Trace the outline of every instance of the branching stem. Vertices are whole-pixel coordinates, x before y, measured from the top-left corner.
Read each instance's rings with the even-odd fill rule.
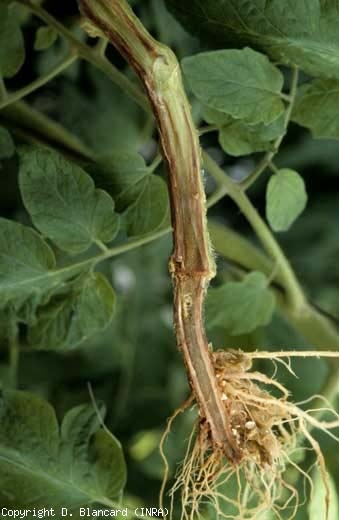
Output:
[[[230,461],[237,462],[240,458],[240,454],[225,417],[223,401],[216,380],[203,323],[203,302],[209,282],[215,275],[215,265],[211,250],[206,218],[206,203],[201,174],[201,157],[198,135],[191,117],[190,107],[184,90],[179,66],[175,56],[170,49],[153,39],[136,17],[125,0],[80,0],[80,7],[83,15],[92,27],[91,32],[97,35],[104,34],[126,59],[141,79],[151,104],[156,119],[164,157],[168,166],[174,248],[170,261],[170,271],[172,275],[174,287],[174,306],[175,326],[178,345],[182,352],[191,386],[200,408],[201,419],[208,422],[215,448],[222,450]]]
[[[46,138],[55,145],[59,146],[73,156],[88,159],[93,159],[93,153],[84,147],[77,139],[58,124],[21,101],[12,104],[0,112],[15,128],[18,133],[31,141],[45,142]],[[80,57],[92,64],[103,72],[146,112],[150,114],[150,105],[147,99],[137,86],[111,63],[100,55],[96,47],[90,47],[74,37],[73,33],[54,18],[42,7],[29,0],[18,0],[18,2],[26,6],[30,11],[56,30],[61,35],[67,40],[73,50]],[[338,345],[338,333],[333,330],[329,321],[322,317],[313,309],[309,306],[303,309],[303,313],[294,313],[285,302],[282,310],[292,322],[292,324],[316,346],[332,344]],[[267,153],[263,158],[250,176],[241,183],[241,188],[245,191],[261,174],[267,168],[268,164],[273,158],[285,134],[282,134],[274,145],[274,150]],[[298,69],[293,67],[288,106],[285,115],[285,130],[287,128],[297,91],[298,77]],[[227,185],[218,182],[218,187],[208,201],[208,208],[230,193]],[[172,229],[168,228],[149,236],[141,237],[140,243],[131,241],[126,244],[126,249],[137,247],[145,242],[151,241],[169,232]],[[119,255],[120,245],[117,252],[114,247],[110,256]],[[22,121],[27,130],[22,130]],[[229,254],[232,248],[227,247]],[[37,131],[37,138],[33,135]],[[215,165],[217,164],[210,158]]]
[[[48,13],[45,9],[31,0],[18,0],[19,3],[27,7],[31,12],[42,20],[48,25],[54,28],[57,33],[64,37],[71,47],[74,52],[80,57],[91,63],[105,74],[118,86],[137,102],[144,110],[149,111],[149,106],[146,98],[142,93],[139,88],[135,85],[116,68],[111,64],[107,58],[98,52],[97,48],[92,48],[87,45],[76,38],[70,30]]]
[[[48,72],[26,86],[12,93],[8,93],[6,97],[2,101],[0,97],[0,110],[5,107],[19,100],[45,85],[55,77],[62,72],[72,65],[79,57],[75,54],[71,54],[62,61]]]
[[[298,312],[305,307],[305,297],[302,290],[290,265],[277,242],[264,221],[250,201],[242,187],[238,185],[213,161],[208,154],[203,153],[204,164],[209,172],[219,184],[223,184],[228,191],[228,194],[241,210],[259,238],[268,254],[278,265],[279,272],[286,291],[291,309],[295,312]]]

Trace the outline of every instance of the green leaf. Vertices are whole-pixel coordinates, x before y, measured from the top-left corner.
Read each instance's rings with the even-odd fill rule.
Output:
[[[66,415],[62,423],[61,431],[62,445],[62,459],[66,464],[72,461],[72,477],[75,480],[90,480],[88,473],[89,458],[88,453],[91,449],[91,442],[93,441],[93,447],[96,452],[97,460],[96,465],[100,467],[101,471],[99,485],[105,489],[105,496],[114,499],[120,499],[124,487],[126,483],[126,469],[122,451],[120,444],[114,436],[110,435],[105,431],[99,430],[103,417],[98,417],[92,406],[84,405],[80,405],[70,410]],[[100,415],[105,416],[105,411],[101,405]]]
[[[69,45],[66,39],[56,37],[52,43],[42,52],[35,56],[36,60],[36,69],[38,77],[49,73],[55,67],[66,60],[69,56]],[[54,101],[58,106],[56,109],[60,114],[60,121],[63,125],[63,116],[73,112],[75,99],[63,99],[62,94],[64,88],[72,88],[79,77],[81,66],[81,60],[76,60],[66,69],[62,73],[61,77],[68,79],[72,81],[59,81],[58,94]],[[77,24],[68,27],[74,38],[81,42],[85,42],[86,34]],[[51,26],[50,37],[52,40],[53,29]],[[85,118],[86,111],[84,110],[82,119]],[[46,44],[48,41],[49,35],[46,34]],[[67,111],[62,110],[67,105]],[[78,123],[81,123],[80,114]],[[40,34],[38,29],[36,37]],[[81,96],[81,91],[79,90],[79,96]],[[59,108],[59,103],[62,104]]]
[[[283,77],[281,73],[274,65],[270,63],[267,57],[249,48],[241,50],[224,50],[201,53],[183,60],[182,62],[184,73],[193,92],[200,101],[210,107],[226,113],[237,119],[244,119],[253,124],[261,122],[267,124],[278,118],[285,109],[280,95],[283,84]]]
[[[55,269],[55,258],[53,252],[44,240],[34,230],[15,222],[0,218],[0,307],[4,308],[9,302],[17,308],[24,303],[27,298],[31,297],[36,300],[40,299],[42,293],[51,287],[60,284],[60,278],[49,276],[51,270]]]
[[[113,198],[115,202],[117,210],[121,213],[127,207],[126,200],[131,198],[129,194],[139,182],[143,180],[149,173],[149,171],[142,156],[132,151],[115,149],[108,155],[102,156],[99,162],[91,165],[88,168],[95,181],[101,188],[106,190]]]
[[[34,45],[34,49],[38,51],[46,50],[47,49],[54,44],[57,38],[58,38],[58,34],[54,28],[49,26],[44,26],[37,29]]]
[[[106,190],[111,194],[115,201],[117,210],[123,213],[128,235],[133,236],[144,234],[153,231],[168,222],[169,214],[169,206],[167,186],[163,179],[151,173],[140,155],[127,151],[114,151],[109,156],[103,157],[100,163],[91,167],[91,173],[97,184]]]
[[[174,48],[177,56],[186,55],[192,52],[192,47],[194,48],[198,47],[197,41],[188,34],[177,21],[168,11],[165,6],[164,0],[152,0],[151,5],[151,13],[153,14],[154,22],[158,39],[164,44],[169,46],[173,49]]]
[[[291,2],[287,0],[230,0],[217,1],[213,0],[193,0],[188,3],[181,0],[165,0],[170,10],[186,28],[212,46],[235,47],[252,46],[267,53],[274,60],[287,64],[294,64],[311,74],[322,76],[339,78],[339,43],[338,4],[337,0],[312,0]]]
[[[83,171],[80,167],[72,163],[56,152],[51,150],[34,148],[21,153],[20,182],[20,187],[25,206],[32,218],[34,224],[41,232],[52,240],[62,249],[72,254],[76,254],[85,251],[94,243],[112,241],[119,229],[119,217],[114,211],[114,202],[106,192],[96,189],[90,176]]]
[[[15,14],[9,7],[3,4],[0,4],[0,77],[8,78],[14,76],[22,66],[25,58],[25,53],[24,42],[18,19]]]
[[[78,88],[69,82],[65,83],[57,100],[58,104],[57,109],[61,119],[61,123],[83,140],[83,142],[98,154],[107,154],[114,148],[139,150],[144,141],[143,132],[148,116],[117,86],[101,72],[92,67],[87,70],[90,81],[91,93],[86,95],[83,88]]]
[[[15,323],[19,321],[29,324],[35,323],[38,309],[40,314],[53,295],[53,301],[60,299],[69,291],[70,284],[88,269],[86,261],[73,264],[57,269],[53,251],[38,233],[32,229],[16,222],[0,218],[0,310],[6,313]],[[102,291],[103,301],[95,304],[102,312],[104,307],[109,309],[109,293],[99,286]],[[102,318],[106,319],[108,313],[103,313]],[[89,304],[94,305],[89,298]]]
[[[89,337],[105,329],[112,320],[115,309],[115,293],[105,277],[99,273],[93,273],[82,277],[72,285],[69,291],[62,295],[55,295],[46,305],[38,308],[36,322],[29,329],[27,339],[29,345],[36,349],[49,350],[71,349],[76,347]]]
[[[15,146],[11,136],[7,129],[1,126],[0,127],[0,159],[5,159],[10,157],[14,154],[15,150]]]
[[[321,138],[330,138],[339,139],[339,81],[333,80],[315,80],[299,88],[295,107],[293,112],[292,119],[298,123],[310,129],[314,137]]]
[[[250,126],[245,124],[241,121],[233,120],[227,125],[221,127],[219,131],[219,143],[226,153],[233,156],[242,156],[256,152],[268,150],[272,149],[271,139],[266,139],[265,137],[266,129],[262,128],[261,125],[256,125]],[[279,117],[277,121],[282,120]],[[274,121],[271,125],[275,125]]]
[[[100,422],[93,407],[81,405],[69,411],[63,421],[60,434],[54,410],[47,402],[36,396],[23,392],[3,391],[0,403],[0,499],[2,507],[11,508],[51,507],[55,509],[56,516],[61,518],[61,508],[66,507],[75,520],[80,519],[79,508],[97,504],[111,504],[120,499],[126,479],[125,463],[120,445],[113,435],[99,429]]]
[[[266,215],[271,227],[275,231],[285,231],[289,229],[292,224],[302,212],[305,208],[307,201],[307,195],[304,182],[301,176],[293,170],[289,169],[281,169],[269,179],[267,188],[266,203]]]
[[[206,121],[219,127],[219,143],[226,153],[233,156],[241,156],[261,151],[270,150],[272,147],[272,142],[284,133],[284,114],[268,125],[261,123],[253,125],[248,124],[243,120],[237,120],[226,114],[215,110],[208,107],[204,107],[203,112],[203,116]]]
[[[266,325],[270,322],[275,306],[275,302],[273,294],[269,291],[267,279],[262,273],[256,272],[252,272],[244,277],[243,281],[237,282],[228,282],[217,288],[213,289],[209,289],[206,300],[206,322],[211,326],[219,325],[225,327],[230,334],[235,335],[245,334],[254,330],[258,327]]]
[[[169,206],[167,186],[163,179],[154,175],[148,175],[141,184],[136,186],[137,193],[135,193],[136,197],[131,202],[124,213],[127,227],[127,231],[130,236],[142,235],[148,233],[165,225],[169,225]]]
[[[313,494],[308,506],[309,520],[318,520],[325,515],[326,505],[326,491],[322,476],[319,470],[316,470],[313,475]],[[339,517],[339,504],[337,491],[335,483],[331,475],[327,473],[327,479],[330,493],[329,510],[327,520],[337,520]]]

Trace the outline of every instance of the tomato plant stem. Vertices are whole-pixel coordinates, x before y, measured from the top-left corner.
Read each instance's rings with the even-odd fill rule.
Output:
[[[72,50],[81,58],[92,64],[101,71],[118,86],[146,112],[150,114],[150,105],[146,97],[136,85],[112,64],[99,52],[97,47],[91,47],[76,38],[72,32],[47,12],[44,8],[30,0],[17,0],[47,24],[55,29],[69,44]],[[2,112],[6,120],[10,120],[16,128],[20,120],[20,126],[16,131],[25,136],[25,129],[20,128],[23,121],[27,126],[29,140],[45,141],[46,137],[54,143],[62,147],[69,153],[88,159],[93,158],[93,153],[89,152],[78,140],[58,124],[38,112],[21,101],[6,107]],[[332,343],[338,344],[338,335],[331,325],[329,321],[321,316],[319,320],[313,320],[312,316],[319,316],[317,312],[308,305],[307,320],[304,313],[297,313],[290,309],[285,300],[282,310],[292,321],[295,327],[310,340],[313,344],[318,346],[328,344],[328,337],[332,338]],[[249,177],[241,183],[241,188],[245,191],[261,174],[265,170],[277,151],[285,134],[282,134],[274,144],[274,149],[266,154]],[[286,129],[292,112],[297,90],[298,78],[298,69],[293,66],[290,90],[288,98],[288,105],[285,115],[285,129]],[[230,183],[224,184],[226,175],[222,171],[222,182],[218,181],[218,188],[208,201],[208,208],[214,204],[224,196],[230,193]],[[141,237],[141,241],[129,241],[126,245],[126,249],[137,247],[169,232],[170,228],[161,231],[151,236]],[[112,257],[125,247],[120,246],[112,249]],[[287,277],[294,283],[295,277],[292,271],[292,275]],[[32,130],[38,132],[36,138],[32,136]],[[215,161],[210,157],[210,163],[217,167]],[[39,137],[41,128],[44,134]],[[297,300],[301,301],[296,290]],[[312,329],[316,329],[315,335]]]
[[[174,315],[177,343],[183,355],[190,383],[200,409],[201,421],[207,420],[214,445],[223,450],[229,460],[235,462],[241,457],[225,416],[221,393],[216,383],[216,379],[203,324],[203,302],[209,282],[215,275],[215,263],[212,255],[206,217],[206,203],[201,174],[201,156],[198,135],[193,122],[190,109],[182,83],[180,68],[175,56],[170,49],[156,41],[145,29],[124,0],[117,1],[103,0],[80,0],[80,7],[84,16],[92,26],[91,33],[104,34],[126,59],[138,74],[145,88],[153,110],[159,131],[163,154],[168,166],[174,248],[170,261],[170,267],[174,288]]]

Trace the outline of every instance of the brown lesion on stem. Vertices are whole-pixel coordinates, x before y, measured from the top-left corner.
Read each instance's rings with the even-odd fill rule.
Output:
[[[236,464],[242,459],[242,453],[231,430],[226,414],[203,324],[203,309],[204,299],[209,282],[215,275],[215,264],[211,251],[209,235],[206,223],[206,203],[201,174],[201,155],[198,137],[191,115],[191,111],[182,83],[180,68],[175,56],[171,50],[154,39],[138,20],[125,0],[79,0],[81,12],[96,34],[104,34],[121,53],[137,73],[147,93],[156,119],[164,156],[168,166],[169,186],[174,247],[170,262],[170,271],[173,279],[175,328],[178,345],[183,355],[190,385],[198,405],[202,424],[208,424],[212,446],[224,454],[231,463]]]

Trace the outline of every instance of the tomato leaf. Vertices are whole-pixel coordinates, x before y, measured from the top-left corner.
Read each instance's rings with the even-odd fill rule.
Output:
[[[101,159],[99,163],[89,168],[97,184],[109,192],[115,201],[117,210],[122,213],[126,227],[127,235],[134,236],[145,234],[169,223],[169,204],[167,186],[163,179],[151,173],[141,156],[129,151],[114,151],[108,156]]]
[[[266,53],[274,60],[289,65],[293,63],[310,74],[327,77],[339,78],[339,39],[338,4],[336,0],[312,0],[291,2],[287,0],[272,0],[268,2],[261,0],[225,0],[221,1],[209,0],[193,0],[188,3],[181,0],[166,0],[167,7],[189,31],[200,38],[211,46],[234,47],[252,46]]]
[[[261,123],[253,125],[249,124],[244,120],[235,119],[226,114],[204,106],[203,112],[203,116],[206,121],[219,127],[219,143],[226,153],[233,156],[241,156],[271,149],[273,145],[272,141],[284,133],[284,114],[268,125]]]
[[[73,283],[64,295],[57,294],[51,298],[47,305],[38,308],[36,320],[28,331],[27,341],[31,347],[42,350],[55,350],[76,348],[84,340],[107,327],[111,321],[115,310],[115,293],[105,277],[99,273],[85,275]]]
[[[261,326],[267,325],[271,320],[275,305],[275,300],[273,294],[269,291],[266,277],[261,272],[252,272],[244,277],[243,281],[237,282],[228,282],[215,289],[213,288],[208,291],[206,302],[206,322],[211,326],[223,326],[231,335],[238,335],[250,332]]]
[[[249,48],[239,50],[225,50],[202,53],[184,59],[182,63],[184,72],[190,87],[198,99],[209,107],[216,109],[238,119],[244,119],[253,124],[262,122],[267,124],[278,118],[284,112],[284,105],[280,96],[283,83],[283,77],[280,71],[269,61],[267,57]]]
[[[281,169],[274,175],[270,179],[267,186],[266,205],[266,212],[267,218],[271,226],[274,231],[285,231],[289,229],[292,224],[305,208],[307,201],[307,195],[304,182],[301,176],[293,170],[289,169]]]
[[[301,125],[310,129],[314,137],[319,138],[326,138],[339,139],[339,81],[335,80],[329,80],[317,79],[299,88],[295,107],[292,115],[292,119]]]
[[[72,254],[80,253],[88,249],[94,242],[111,242],[119,229],[119,217],[114,211],[114,203],[109,194],[102,190],[96,189],[91,178],[83,169],[66,159],[57,152],[50,150],[33,148],[21,153],[20,182],[20,187],[25,206],[32,218],[34,225],[46,236],[55,242],[58,247]]]
[[[319,470],[313,472],[312,480],[313,482],[313,492],[308,506],[309,520],[317,520],[323,516],[326,508],[326,490],[322,475]],[[327,519],[330,520],[337,520],[339,517],[339,506],[338,495],[335,483],[331,475],[327,473],[326,477],[328,481],[330,494],[329,503],[329,509]]]
[[[58,37],[58,33],[56,32],[54,28],[48,26],[44,26],[37,29],[34,45],[34,49],[38,51],[46,50],[54,44]]]
[[[0,225],[0,307],[4,308],[9,302],[17,308],[25,302],[28,297],[39,299],[41,294],[54,285],[60,284],[60,278],[49,276],[51,271],[55,268],[55,258],[52,250],[37,232],[29,228],[18,223],[1,218]]]
[[[119,500],[126,480],[126,468],[120,444],[112,434],[100,429],[100,422],[92,406],[82,405],[70,410],[63,420],[60,433],[54,410],[48,403],[39,397],[24,392],[4,391],[1,396],[0,405],[0,498],[2,507],[12,508],[51,507],[56,509],[57,517],[61,517],[61,507],[67,508],[76,520],[80,518],[79,507]]]
[[[0,77],[9,78],[15,75],[21,67],[25,58],[25,53],[24,42],[18,19],[14,11],[11,10],[6,4],[0,3]]]
[[[11,136],[7,129],[1,126],[0,127],[0,159],[5,159],[10,157],[14,154],[15,150],[15,146]]]

